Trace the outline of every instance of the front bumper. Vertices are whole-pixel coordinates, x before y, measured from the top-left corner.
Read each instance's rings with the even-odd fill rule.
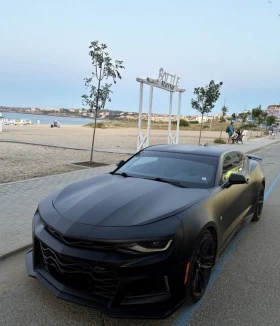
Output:
[[[26,265],[28,274],[36,278],[55,295],[60,298],[80,304],[96,308],[100,310],[110,317],[159,318],[164,318],[171,314],[183,301],[184,295],[183,291],[184,267],[178,263],[177,254],[171,249],[163,253],[148,255],[140,255],[124,254],[79,248],[67,245],[52,235],[44,226],[40,218],[35,216],[33,224],[34,231],[33,238],[33,249],[26,254]]]

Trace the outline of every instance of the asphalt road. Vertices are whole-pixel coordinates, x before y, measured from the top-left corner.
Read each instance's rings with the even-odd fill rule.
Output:
[[[110,319],[96,310],[70,303],[56,298],[35,280],[27,276],[25,269],[23,252],[0,261],[0,325],[40,326],[57,325],[92,325],[114,326],[129,325],[193,325],[197,326],[208,325],[220,326],[227,325],[262,325],[280,325],[280,214],[279,210],[280,186],[280,156],[279,145],[274,145],[257,153],[263,157],[263,164],[267,181],[265,205],[261,222],[250,224],[240,232],[222,256],[213,271],[209,287],[203,299],[197,304],[190,307],[183,305],[169,318],[162,320]]]

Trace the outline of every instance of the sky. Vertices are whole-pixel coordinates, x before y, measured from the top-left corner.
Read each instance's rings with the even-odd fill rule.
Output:
[[[192,0],[144,0],[140,1],[124,0],[0,0],[0,41],[0,105],[13,106],[51,108],[83,108],[81,95],[87,93],[83,79],[91,75],[92,67],[88,53],[90,43],[96,40],[107,45],[109,54],[113,59],[122,60],[125,68],[122,72],[122,79],[112,87],[112,101],[105,106],[109,109],[138,112],[139,104],[139,84],[135,78],[157,78],[160,68],[181,78],[178,86],[186,90],[182,96],[181,114],[186,115],[198,114],[191,106],[191,99],[195,97],[193,93],[195,87],[204,86],[212,79],[216,82],[222,81],[221,95],[212,112],[219,113],[224,102],[230,113],[237,113],[261,105],[264,110],[269,104],[280,104],[280,0]],[[154,90],[153,113],[169,113],[169,93],[158,88]],[[149,88],[146,84],[144,90],[143,111],[148,112]],[[173,113],[177,114],[178,102],[178,94],[173,96]]]

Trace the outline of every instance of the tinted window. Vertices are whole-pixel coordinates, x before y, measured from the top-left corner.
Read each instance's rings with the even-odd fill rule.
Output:
[[[165,179],[183,182],[186,187],[203,188],[209,188],[213,187],[216,174],[217,157],[198,155],[166,152],[150,151],[142,151],[136,155],[131,159],[116,172],[120,173],[124,172],[129,175],[146,178],[165,178]]]
[[[223,182],[227,181],[232,173],[242,173],[244,168],[245,160],[244,156],[241,153],[233,152],[228,154],[224,157],[223,164],[222,179],[222,183]]]

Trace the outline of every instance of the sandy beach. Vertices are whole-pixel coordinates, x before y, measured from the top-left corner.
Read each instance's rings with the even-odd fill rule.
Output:
[[[0,135],[0,183],[4,183],[37,177],[67,172],[85,168],[74,163],[89,161],[93,129],[88,127],[73,125],[64,125],[59,128],[52,128],[48,125],[29,125],[25,126],[3,126],[3,131]],[[128,158],[131,152],[136,152],[137,148],[137,128],[107,128],[96,130],[93,160],[94,162],[106,164],[114,164],[119,160]],[[179,143],[192,144],[198,144],[198,139],[199,131],[188,131],[184,130],[179,132]],[[167,130],[151,130],[150,144],[167,144]],[[215,138],[220,137],[220,132],[216,131],[203,131],[201,143],[203,144],[207,143],[212,144]],[[227,135],[223,131],[222,138],[226,139]],[[144,135],[146,130],[141,130]]]

